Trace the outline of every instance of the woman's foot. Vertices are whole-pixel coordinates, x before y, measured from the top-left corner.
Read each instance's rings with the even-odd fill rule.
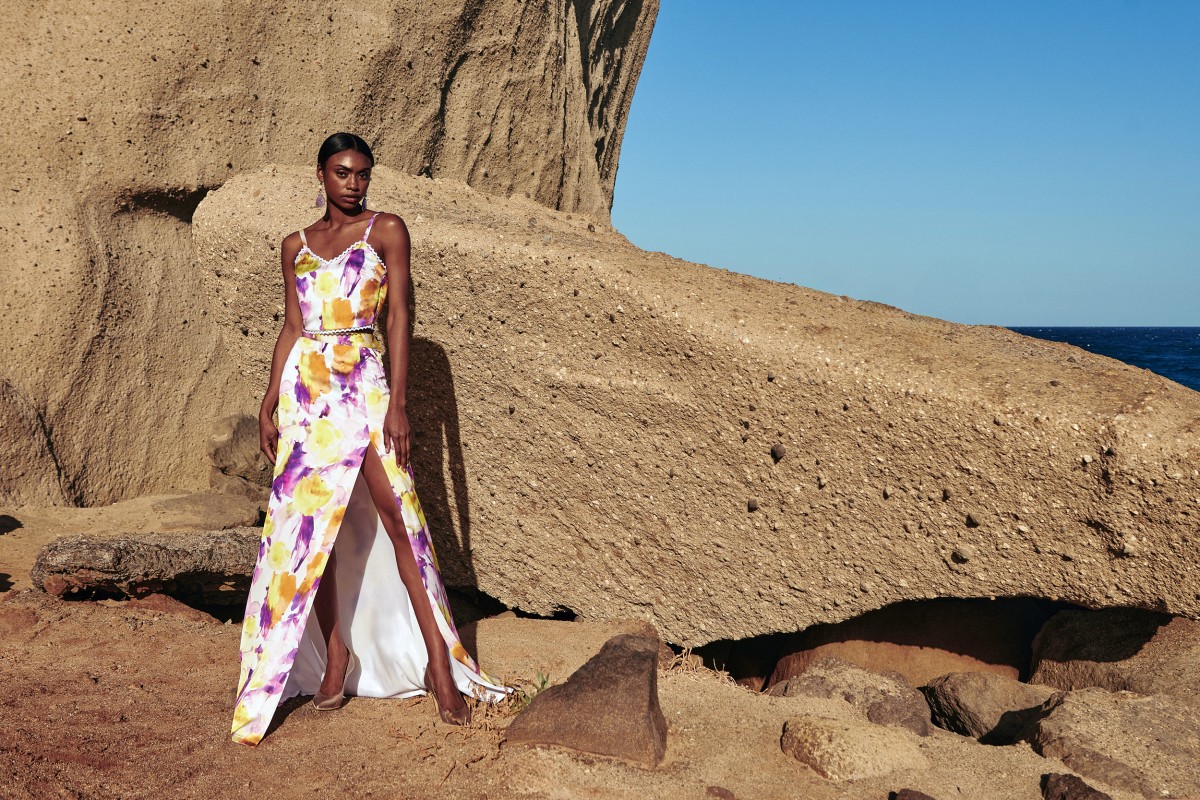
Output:
[[[346,681],[353,657],[347,648],[340,657],[331,656],[327,664],[325,675],[321,685],[313,698],[312,703],[317,710],[325,711],[338,709],[345,705],[346,699],[344,691]]]
[[[434,701],[440,718],[446,724],[461,726],[469,724],[472,717],[472,711],[455,685],[447,663],[442,669],[436,670],[437,677],[431,665],[427,665],[425,673],[425,687]]]

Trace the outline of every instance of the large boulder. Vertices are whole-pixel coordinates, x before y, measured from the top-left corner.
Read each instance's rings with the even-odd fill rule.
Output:
[[[1200,623],[1189,619],[1137,609],[1105,609],[1096,611],[1064,611],[1049,620],[1034,641],[1032,682],[1066,690],[1088,687],[1096,687],[1114,691],[1172,695],[1192,699],[1200,695]]]
[[[1095,606],[1134,605],[1200,614],[1200,571],[1189,545],[1195,521],[1183,498],[1200,496],[1191,426],[1200,420],[1200,394],[1115,361],[993,328],[970,328],[686,263],[641,250],[583,217],[551,211],[519,198],[503,201],[461,186],[406,176],[380,166],[371,188],[373,205],[403,212],[413,235],[416,317],[407,402],[416,435],[415,477],[447,581],[474,586],[508,605],[545,615],[567,608],[584,619],[648,617],[668,641],[693,646],[845,620],[901,601],[931,598],[1041,597]],[[223,351],[244,373],[223,388],[228,410],[254,414],[267,373],[283,286],[271,243],[310,220],[307,167],[280,167],[239,175],[205,198],[192,221],[198,263],[223,266],[200,271]],[[1000,653],[971,658],[1019,673],[1032,635],[1017,625]],[[954,625],[948,643],[986,641],[999,627]],[[968,667],[960,661],[909,679],[915,684]],[[1138,548],[1123,550],[1122,533],[1137,535]],[[1153,409],[1129,405],[1153,392]],[[787,453],[777,462],[770,450],[781,441]]]
[[[607,224],[627,114],[657,12],[658,0],[471,0],[369,0],[321,8],[294,0],[266,4],[180,0],[167,8],[158,0],[124,0],[118,3],[59,6],[41,3],[0,20],[5,47],[0,118],[0,169],[13,177],[0,208],[5,356],[1,372],[42,414],[70,501],[97,505],[142,494],[207,488],[210,470],[204,448],[230,383],[251,377],[219,344],[225,333],[200,293],[201,274],[237,266],[193,259],[190,225],[199,200],[237,173],[276,161],[303,165],[305,205],[312,210],[316,148],[329,133],[352,129],[373,143],[379,162],[409,174],[462,181],[499,197],[515,196]],[[24,494],[39,502],[57,501],[42,462],[22,476]],[[0,400],[0,430],[7,432],[23,419]],[[277,324],[271,314],[253,326]]]
[[[1177,698],[1162,696],[1143,697],[1127,692],[1112,693],[1099,689],[1082,689],[1054,695],[1044,706],[1041,717],[1024,734],[1036,751],[1044,756],[1057,759],[1086,778],[1095,779],[1113,787],[1139,793],[1148,798],[1200,796],[1200,717],[1197,706]]]

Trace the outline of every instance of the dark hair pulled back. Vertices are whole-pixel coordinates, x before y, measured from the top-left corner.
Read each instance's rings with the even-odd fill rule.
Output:
[[[346,132],[338,132],[325,139],[319,149],[317,157],[317,167],[323,168],[328,159],[338,153],[348,150],[354,150],[366,156],[374,167],[374,157],[370,147],[365,140],[354,134]]]

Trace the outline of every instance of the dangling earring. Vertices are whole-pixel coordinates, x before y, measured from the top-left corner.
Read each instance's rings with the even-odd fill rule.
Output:
[[[314,207],[320,209],[325,206],[325,199],[322,185],[318,190],[314,203]]]
[[[361,199],[360,204],[360,210],[365,211],[367,207],[367,195],[364,193]]]

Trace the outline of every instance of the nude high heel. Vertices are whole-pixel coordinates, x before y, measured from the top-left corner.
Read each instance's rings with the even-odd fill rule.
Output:
[[[356,657],[352,651],[348,653],[348,662],[342,688],[335,694],[322,694],[319,690],[313,697],[312,704],[317,711],[330,711],[339,709],[346,704],[345,687],[349,675],[357,663]]]
[[[472,718],[472,711],[470,705],[465,705],[462,710],[455,712],[442,708],[442,704],[433,688],[429,671],[429,665],[427,664],[424,675],[424,682],[428,693],[433,699],[440,718],[446,724],[461,726],[469,724]]]

